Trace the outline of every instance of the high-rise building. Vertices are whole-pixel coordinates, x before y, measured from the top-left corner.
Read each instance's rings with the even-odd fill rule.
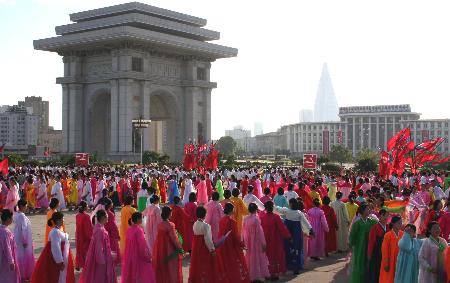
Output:
[[[44,134],[42,133],[47,133],[49,129],[49,101],[45,101],[40,97],[32,96],[30,97],[25,97],[25,101],[19,101],[18,104],[20,106],[33,109],[32,110],[32,115],[40,116],[39,117],[39,124],[38,128],[39,135]]]
[[[263,126],[262,122],[256,122],[254,125],[254,135],[256,135],[254,136],[261,135],[265,132],[263,130]]]
[[[250,130],[246,130],[241,126],[236,126],[232,129],[234,130],[226,130],[225,132],[225,136],[229,136],[236,140],[243,139],[249,137],[251,137],[251,132]]]
[[[30,114],[25,107],[17,106],[11,106],[4,113],[0,113],[0,144],[6,144],[9,146],[24,146],[37,145],[38,139],[38,132],[39,116]]]
[[[313,112],[311,109],[301,109],[299,115],[299,121],[300,123],[307,122],[312,122],[314,121]]]
[[[335,121],[339,121],[338,112],[339,111],[338,106],[337,100],[335,96],[332,84],[327,65],[328,64],[324,63],[321,76],[319,83],[314,108],[314,122]]]

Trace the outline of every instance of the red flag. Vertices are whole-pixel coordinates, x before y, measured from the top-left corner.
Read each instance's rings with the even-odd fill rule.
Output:
[[[437,160],[432,163],[434,165],[436,165],[444,163],[448,161],[450,161],[450,156],[448,156],[442,159],[438,160]]]
[[[420,144],[416,146],[416,150],[420,153],[419,154],[423,153],[427,151],[432,151],[439,145],[444,141],[444,139],[440,137],[437,138],[423,142]]]
[[[400,130],[397,134],[388,141],[387,146],[387,151],[390,151],[400,143],[405,143],[406,141],[410,136],[410,130],[409,128],[405,128],[405,129]]]
[[[424,164],[424,163],[431,162],[437,160],[440,156],[439,154],[435,154],[427,153],[428,154],[424,154],[419,157],[416,158],[416,164],[420,166]]]
[[[0,170],[2,173],[2,174],[6,176],[8,173],[9,167],[8,162],[8,158],[3,159],[5,160],[0,161]]]
[[[44,156],[47,157],[50,155],[50,151],[48,147],[44,152]]]

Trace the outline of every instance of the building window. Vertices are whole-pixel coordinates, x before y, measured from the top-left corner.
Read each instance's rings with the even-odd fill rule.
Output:
[[[206,69],[204,68],[197,67],[197,80],[201,80],[206,81]]]
[[[132,71],[141,72],[143,72],[143,59],[138,57],[132,57]]]

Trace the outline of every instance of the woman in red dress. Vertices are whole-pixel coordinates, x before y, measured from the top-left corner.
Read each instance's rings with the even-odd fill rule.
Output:
[[[81,201],[78,208],[79,212],[76,216],[75,243],[76,241],[76,252],[75,267],[78,271],[83,268],[85,263],[87,252],[88,251],[93,232],[93,228],[91,220],[90,215],[86,213],[87,208],[87,204],[85,201]]]
[[[180,242],[177,236],[174,223],[168,221],[173,210],[170,207],[166,206],[162,208],[161,213],[162,222],[158,224],[158,230],[152,253],[152,259],[155,272],[156,281],[159,283],[183,283],[182,272],[182,256],[183,250]]]
[[[221,238],[228,233],[230,233],[225,240],[223,245],[217,249],[218,260],[226,265],[226,275],[229,282],[250,282],[250,278],[243,251],[245,246],[238,232],[236,221],[232,217],[234,210],[234,205],[231,203],[226,203],[224,209],[225,216],[220,220],[218,237]]]
[[[330,252],[333,252],[337,250],[337,237],[336,232],[338,228],[337,219],[335,212],[329,205],[331,201],[329,197],[325,196],[323,199],[323,204],[321,208],[324,212],[327,223],[328,223],[329,231],[325,233],[326,243],[325,247],[326,255],[327,257]]]
[[[189,195],[189,202],[185,204],[184,209],[184,210],[188,216],[188,218],[185,224],[185,234],[183,240],[183,247],[184,251],[189,252],[190,252],[192,248],[193,228],[193,224],[195,223],[196,219],[196,211],[197,207],[196,198],[196,193],[192,191]]]
[[[214,244],[212,240],[212,234],[210,225],[204,222],[206,215],[206,209],[201,206],[196,209],[197,220],[193,226],[193,230],[194,234],[193,239],[191,257],[188,283],[212,283],[227,282],[223,270],[220,265],[216,253]]]

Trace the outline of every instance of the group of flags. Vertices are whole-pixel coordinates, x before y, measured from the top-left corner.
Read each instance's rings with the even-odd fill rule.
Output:
[[[439,137],[425,141],[417,145],[414,142],[411,138],[411,132],[409,128],[405,128],[401,130],[387,142],[387,151],[380,151],[379,172],[380,176],[386,178],[391,174],[395,172],[399,175],[403,174],[406,164],[411,168],[412,173],[416,173],[418,169],[426,163],[432,163],[433,165],[437,165],[446,162],[450,160],[450,156],[445,157],[436,152],[436,148],[444,141],[444,138]]]
[[[218,163],[218,156],[219,152],[216,148],[216,144],[212,143],[208,145],[203,143],[195,145],[194,143],[185,144],[184,149],[184,158],[183,165],[184,169],[189,171],[194,169],[198,169],[201,171],[205,169],[208,170],[216,170]]]

